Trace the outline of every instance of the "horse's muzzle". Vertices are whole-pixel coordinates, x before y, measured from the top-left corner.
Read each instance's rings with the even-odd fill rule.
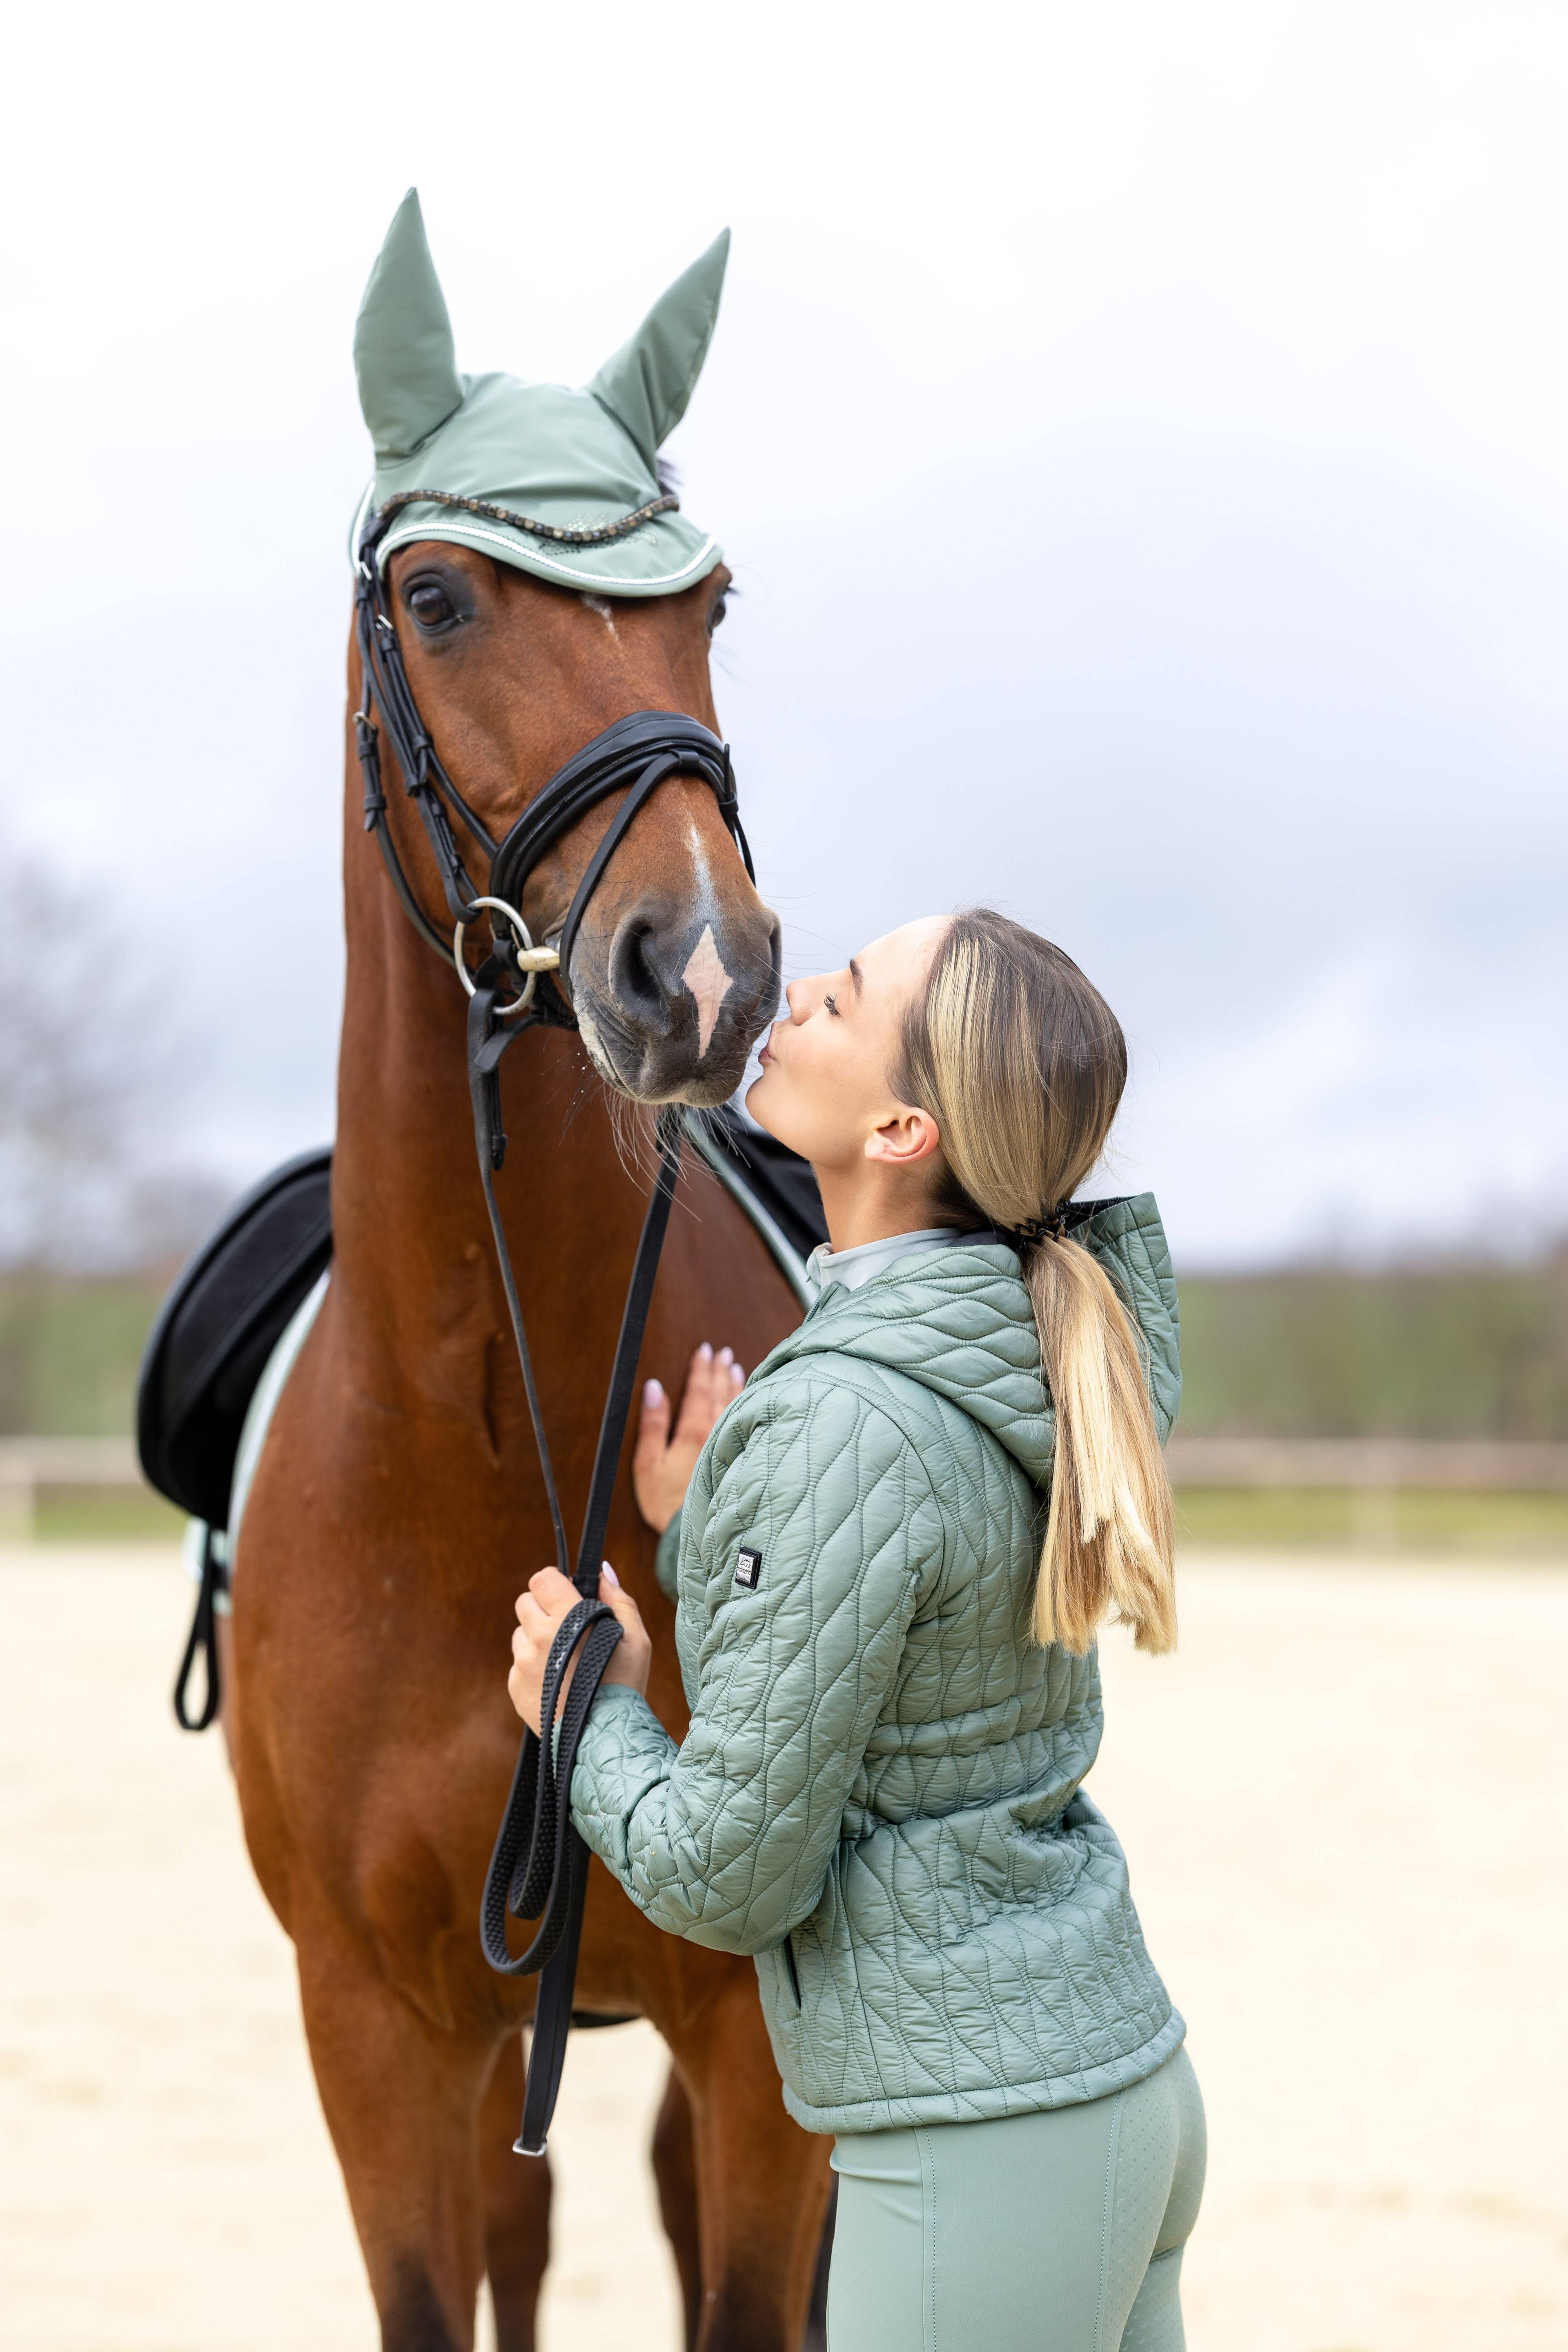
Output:
[[[600,1071],[618,1090],[642,1101],[679,1101],[710,1108],[729,1099],[740,1082],[752,1045],[773,1016],[780,995],[780,933],[777,919],[762,903],[727,913],[710,907],[672,921],[666,908],[645,901],[620,914],[605,940],[590,936],[591,923],[584,927],[571,972],[574,1003],[584,1038]]]

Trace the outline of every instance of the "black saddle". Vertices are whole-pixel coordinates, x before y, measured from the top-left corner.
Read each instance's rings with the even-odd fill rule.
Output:
[[[321,1148],[292,1159],[270,1173],[232,1207],[183,1269],[163,1302],[145,1348],[137,1388],[137,1441],[142,1467],[150,1484],[176,1506],[216,1529],[226,1528],[235,1462],[246,1413],[270,1354],[291,1318],[330,1262],[332,1247],[330,1189],[332,1151]]]

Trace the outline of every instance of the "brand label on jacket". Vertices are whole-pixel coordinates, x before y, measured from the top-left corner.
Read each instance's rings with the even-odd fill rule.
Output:
[[[749,1590],[755,1589],[759,1582],[763,1562],[763,1555],[755,1549],[743,1548],[739,1551],[734,1580],[738,1585]]]

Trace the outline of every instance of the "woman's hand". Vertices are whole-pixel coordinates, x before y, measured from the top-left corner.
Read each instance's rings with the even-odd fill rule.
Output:
[[[681,1507],[699,1454],[718,1419],[743,1385],[744,1374],[728,1346],[716,1354],[706,1341],[692,1354],[674,1435],[670,1434],[670,1402],[658,1381],[650,1379],[645,1385],[633,1466],[634,1491],[639,1510],[646,1522],[661,1535]]]
[[[541,1699],[545,1665],[559,1627],[582,1597],[571,1580],[552,1565],[536,1574],[516,1603],[518,1628],[512,1638],[513,1663],[507,1686],[516,1712],[537,1736],[541,1736]],[[602,1681],[626,1685],[646,1696],[651,1656],[651,1643],[635,1601],[620,1584],[608,1562],[603,1564],[598,1598],[610,1608],[622,1627],[622,1637],[612,1654]],[[577,1664],[575,1654],[563,1677],[559,1701],[563,1702]]]

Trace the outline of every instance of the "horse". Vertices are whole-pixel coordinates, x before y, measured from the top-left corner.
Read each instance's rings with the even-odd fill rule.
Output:
[[[331,1192],[335,1251],[329,1289],[267,1433],[237,1543],[224,1660],[225,1719],[249,1854],[266,1896],[294,1944],[309,2052],[367,2268],[385,2352],[458,2352],[472,2345],[480,2281],[489,2278],[500,2352],[531,2352],[549,2241],[549,2162],[511,2153],[533,1984],[489,1970],[477,1935],[481,1885],[518,1740],[505,1687],[514,1597],[552,1554],[551,1526],[473,1152],[462,989],[405,919],[363,824],[353,727],[345,721],[344,904],[347,958]],[[510,1151],[497,1181],[568,1516],[586,1491],[600,1406],[647,1191],[645,1105],[726,1101],[778,999],[779,938],[706,783],[675,773],[641,806],[584,915],[563,986],[580,1032],[541,1026],[518,1038],[500,1072]],[[581,1945],[574,2020],[650,2019],[671,2056],[651,2155],[694,2352],[796,2352],[806,2323],[828,2195],[827,2144],[786,2116],[750,1960],[700,1948],[654,1929],[595,1860]],[[570,754],[633,711],[681,711],[716,730],[707,654],[730,577],[721,566],[682,592],[633,602],[578,593],[453,541],[412,541],[393,555],[386,578],[420,714],[470,808],[498,839]],[[682,1171],[640,1363],[673,1393],[698,1342],[726,1340],[751,1364],[799,1320],[797,1300],[745,1216],[710,1176]],[[687,1724],[668,1601],[623,1469],[605,1548],[655,1636],[650,1703],[677,1737]],[[555,932],[624,794],[594,806],[534,870],[522,910],[536,939]],[[410,887],[437,925],[443,914],[436,860],[402,793],[389,788],[385,822]],[[405,620],[413,593],[466,616],[459,637],[424,636]],[[347,710],[362,708],[360,653],[350,638]]]

